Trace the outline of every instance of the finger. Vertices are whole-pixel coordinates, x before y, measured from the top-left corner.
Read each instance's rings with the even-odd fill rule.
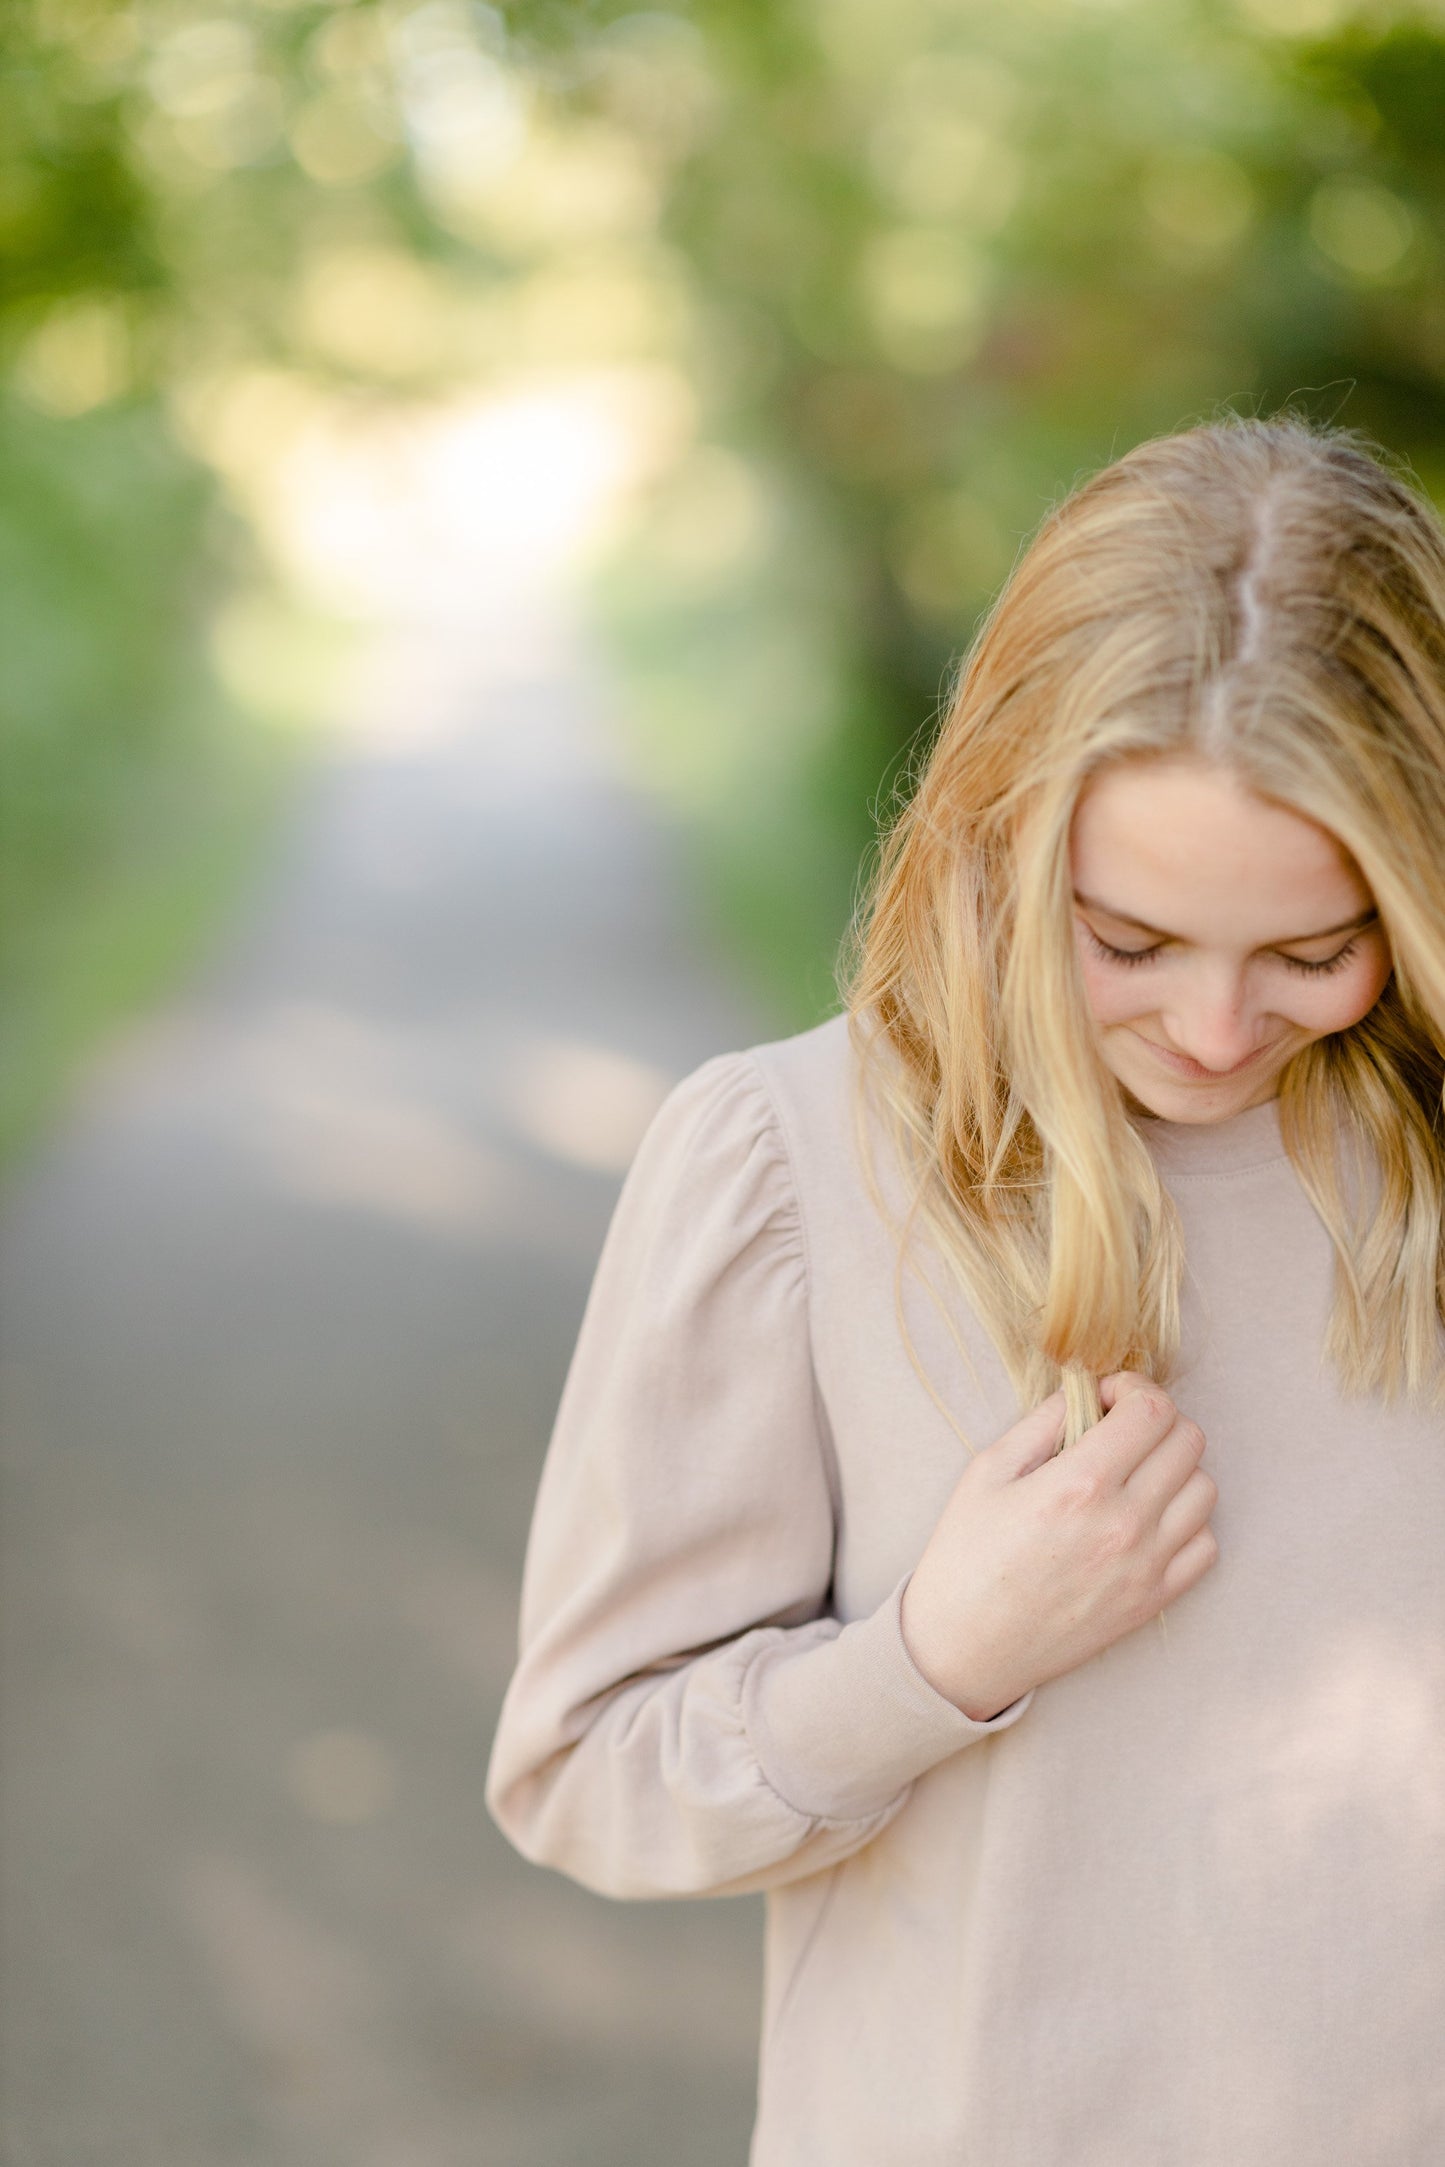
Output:
[[[1103,1407],[1107,1411],[1131,1393],[1151,1385],[1151,1380],[1138,1370],[1121,1370],[1102,1376],[1099,1381],[1100,1396]]]
[[[1177,1554],[1210,1520],[1218,1500],[1217,1486],[1205,1469],[1196,1467],[1184,1484],[1164,1508],[1159,1521],[1159,1542],[1165,1555]]]
[[[1175,1600],[1204,1577],[1218,1559],[1218,1545],[1211,1528],[1205,1525],[1170,1560],[1160,1579],[1166,1604]]]
[[[1164,1437],[1137,1467],[1125,1484],[1126,1491],[1146,1510],[1159,1516],[1196,1470],[1206,1447],[1204,1434],[1197,1424],[1187,1417],[1178,1417]]]
[[[1134,1373],[1120,1373],[1104,1382],[1115,1387],[1112,1403],[1100,1422],[1084,1433],[1065,1457],[1099,1475],[1107,1483],[1122,1484],[1166,1436],[1178,1418],[1174,1403],[1161,1386]]]
[[[1060,1389],[1031,1409],[980,1455],[1001,1482],[1013,1481],[1043,1466],[1056,1454],[1064,1434],[1065,1398]]]

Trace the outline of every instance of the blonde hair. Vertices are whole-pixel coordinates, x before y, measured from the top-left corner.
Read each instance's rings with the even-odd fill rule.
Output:
[[[911,797],[884,841],[843,975],[851,1032],[909,1181],[900,1249],[922,1225],[973,1305],[1027,1405],[1064,1385],[1069,1440],[1099,1417],[1098,1378],[1128,1366],[1167,1382],[1177,1356],[1182,1243],[1178,1219],[1117,1081],[1101,1061],[1076,962],[1068,855],[1070,819],[1086,781],[1108,763],[1166,755],[1222,762],[1252,788],[1330,829],[1351,853],[1373,892],[1393,958],[1393,977],[1362,1022],[1303,1048],[1281,1073],[1282,1138],[1336,1249],[1335,1301],[1324,1348],[1346,1391],[1440,1398],[1445,1180],[1445,533],[1432,509],[1356,431],[1327,430],[1287,415],[1221,420],[1141,444],[1052,508],[989,611],[960,667],[943,723]],[[1344,1181],[1335,1138],[1380,1169],[1377,1199]]]

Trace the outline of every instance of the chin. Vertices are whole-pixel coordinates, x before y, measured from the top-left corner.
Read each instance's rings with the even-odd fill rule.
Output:
[[[1154,1093],[1146,1100],[1130,1086],[1125,1085],[1125,1094],[1131,1110],[1180,1125],[1205,1125],[1222,1122],[1243,1111],[1255,1100],[1243,1097],[1225,1103],[1217,1099],[1203,1100],[1199,1095]]]
[[[1239,1077],[1223,1077],[1213,1083],[1141,1073],[1141,1064],[1134,1061],[1113,1070],[1123,1087],[1130,1108],[1164,1120],[1184,1124],[1204,1124],[1221,1122],[1277,1095],[1283,1060]]]

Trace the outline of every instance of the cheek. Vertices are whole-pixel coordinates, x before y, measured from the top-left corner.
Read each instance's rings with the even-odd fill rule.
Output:
[[[1345,1031],[1361,1020],[1373,1008],[1388,981],[1391,967],[1388,956],[1378,950],[1361,956],[1339,974],[1313,983],[1302,981],[1283,1012],[1316,1035],[1323,1036]]]
[[[1079,960],[1086,1001],[1093,1018],[1101,1025],[1117,1024],[1149,1014],[1156,1004],[1149,991],[1150,966],[1142,966],[1132,969],[1103,962],[1081,946]]]

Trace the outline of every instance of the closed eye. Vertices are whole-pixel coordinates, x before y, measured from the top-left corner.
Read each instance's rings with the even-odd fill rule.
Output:
[[[1167,943],[1162,942],[1137,950],[1122,949],[1104,941],[1085,923],[1083,930],[1091,946],[1103,960],[1126,967],[1140,966],[1160,954]],[[1309,961],[1280,954],[1277,958],[1286,968],[1309,977],[1327,976],[1343,968],[1353,956],[1358,945],[1357,939],[1352,939],[1332,957],[1319,961]]]
[[[1358,944],[1353,939],[1332,957],[1322,961],[1312,962],[1284,955],[1280,958],[1291,970],[1310,976],[1324,976],[1341,969],[1352,957]]]
[[[1084,924],[1086,937],[1097,954],[1105,960],[1127,966],[1145,963],[1160,952],[1165,943],[1160,943],[1138,950],[1121,949],[1103,941],[1088,925]]]

